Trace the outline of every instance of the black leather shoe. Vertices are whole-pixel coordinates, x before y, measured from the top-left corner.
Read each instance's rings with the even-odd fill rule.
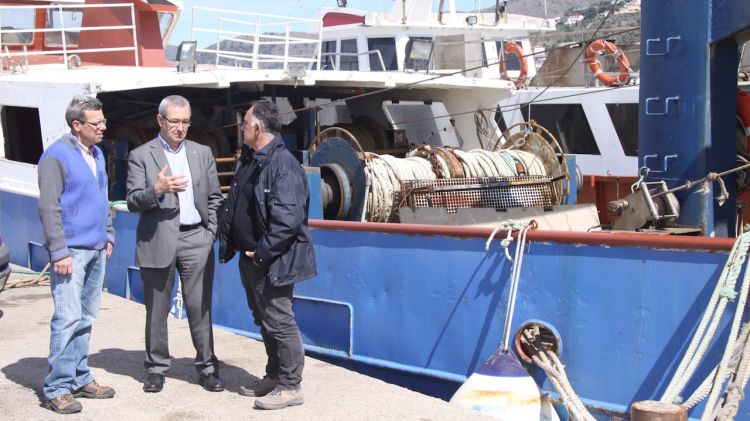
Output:
[[[224,390],[224,384],[223,382],[216,372],[205,374],[201,374],[199,378],[199,384],[206,390],[212,392],[220,392]]]
[[[150,393],[156,393],[162,391],[165,379],[164,374],[153,373],[149,373],[147,378],[143,385],[143,391]]]

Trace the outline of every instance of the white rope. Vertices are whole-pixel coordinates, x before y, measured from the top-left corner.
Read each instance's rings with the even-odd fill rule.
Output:
[[[538,366],[544,370],[550,382],[558,393],[563,404],[567,409],[570,419],[578,421],[595,421],[595,419],[588,410],[575,392],[567,377],[564,367],[557,356],[552,350],[548,350],[539,344],[535,344],[535,337],[527,331],[523,331],[524,338],[530,347],[532,361]]]
[[[526,238],[526,234],[531,228],[533,224],[521,225],[517,224],[512,221],[505,221],[495,228],[489,237],[485,245],[485,250],[489,252],[489,245],[498,230],[506,230],[507,234],[506,239],[500,244],[506,252],[506,257],[513,263],[509,288],[509,293],[503,332],[503,338],[501,348],[503,352],[507,353],[509,349],[510,337],[510,332],[512,327],[512,323],[520,276],[521,269],[523,262]],[[515,258],[511,259],[507,251],[507,249],[512,241],[512,232],[515,228],[518,232],[515,254]]]
[[[744,353],[748,348],[748,334],[750,334],[750,324],[746,323],[736,344],[729,364],[730,372],[737,373],[736,379],[742,378],[739,374],[741,362],[740,361]],[[715,377],[718,370],[718,363],[705,378],[699,387],[693,393],[689,399],[685,401],[682,405],[688,408],[692,408],[708,396],[712,388]],[[728,385],[727,390],[730,390]]]
[[[515,151],[515,156],[520,159],[523,163],[526,169],[528,175],[539,176],[543,176],[548,174],[541,159],[532,153],[520,150]]]
[[[690,344],[671,381],[660,400],[669,403],[680,403],[679,395],[695,371],[711,341],[716,331],[717,327],[728,301],[736,295],[734,288],[750,245],[750,236],[744,234],[736,240],[728,259],[723,269],[716,287],[711,296],[709,303]]]
[[[715,378],[714,379],[712,391],[708,398],[705,409],[701,418],[702,421],[707,421],[715,418],[716,413],[720,408],[718,401],[720,395],[722,391],[722,386],[729,373],[729,362],[733,354],[743,313],[745,309],[745,305],[750,287],[750,271],[746,269],[740,291],[740,297],[736,304],[736,308],[726,347]],[[739,258],[744,264],[746,253]],[[745,237],[744,233],[741,238]],[[732,285],[732,293],[734,289]]]
[[[748,339],[750,336],[750,324],[746,323],[740,336],[741,345],[735,349],[736,360],[735,375],[726,387],[725,398],[716,418],[718,421],[725,421],[734,420],[739,408],[739,404],[744,397],[744,390],[750,376],[750,342]]]
[[[365,196],[365,209],[362,219],[374,222],[387,222],[392,220],[399,205],[395,200],[400,192],[401,182],[408,180],[431,180],[439,178],[435,171],[441,172],[440,176],[447,178],[456,178],[460,175],[465,178],[506,177],[517,177],[518,173],[516,163],[520,163],[529,175],[547,175],[545,168],[540,159],[532,154],[524,151],[503,149],[495,152],[477,149],[468,152],[446,148],[441,149],[449,154],[453,154],[461,165],[462,174],[451,173],[451,163],[440,153],[435,153],[434,149],[426,145],[422,150],[410,152],[406,158],[397,158],[390,155],[379,155],[368,152],[364,152],[365,170],[367,185]],[[430,157],[416,156],[426,152]]]
[[[526,240],[526,235],[529,229],[531,229],[531,224],[525,226],[520,230],[516,244],[515,258],[513,261],[510,290],[506,314],[503,341],[502,346],[504,352],[507,352],[509,348],[512,323],[520,278],[520,274],[524,256],[524,252]]]
[[[521,270],[525,253],[526,238],[528,231],[532,228],[532,224],[522,225],[507,220],[492,231],[485,244],[485,251],[489,251],[489,245],[499,230],[506,230],[507,236],[501,243],[507,259],[513,262],[506,313],[501,350],[505,353],[509,352],[510,334],[520,278]],[[570,419],[577,421],[596,421],[584,405],[573,389],[564,370],[564,366],[553,351],[545,350],[542,346],[534,348],[536,352],[532,357],[533,362],[545,371],[551,383],[558,393],[569,414]],[[514,229],[518,230],[515,254],[515,258],[511,258],[507,250],[513,240],[512,233]],[[530,345],[533,340],[528,332],[523,332]]]

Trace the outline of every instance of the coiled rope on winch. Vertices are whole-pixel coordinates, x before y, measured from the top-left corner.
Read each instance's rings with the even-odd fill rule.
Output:
[[[466,152],[447,148],[432,147],[425,145],[409,153],[406,158],[397,158],[390,155],[380,155],[369,152],[362,153],[367,178],[366,213],[363,219],[372,222],[387,222],[393,220],[402,181],[409,180],[426,180],[454,178],[511,177],[522,175],[547,176],[545,166],[538,157],[526,151],[505,149],[494,152],[478,149]]]
[[[735,290],[736,282],[743,269],[750,246],[750,233],[744,233],[736,240],[714,290],[701,320],[688,348],[673,377],[661,399],[662,402],[679,403],[683,400],[679,395],[696,370],[715,334],[728,302],[736,299],[738,294]],[[740,290],[735,312],[723,357],[719,363],[685,403],[689,407],[693,406],[710,394],[701,421],[715,419],[716,414],[721,410],[717,402],[725,380],[732,370],[730,366],[737,352],[738,333],[750,285],[750,270],[746,269]]]

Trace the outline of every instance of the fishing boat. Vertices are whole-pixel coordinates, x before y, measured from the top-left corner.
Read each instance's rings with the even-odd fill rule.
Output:
[[[534,419],[626,418],[649,411],[649,401],[677,409],[693,419],[713,419],[716,413],[750,420],[749,407],[738,399],[747,379],[741,357],[747,338],[742,325],[748,282],[737,283],[750,239],[735,235],[734,178],[720,175],[736,169],[734,142],[715,141],[735,136],[737,44],[747,39],[750,11],[742,1],[696,4],[675,16],[675,0],[643,4],[643,38],[660,54],[642,54],[637,158],[650,169],[624,199],[610,206],[621,222],[618,230],[601,230],[592,204],[577,203],[574,158],[541,132],[525,130],[496,149],[500,128],[492,111],[517,89],[517,80],[504,80],[488,54],[515,37],[512,33],[484,39],[493,27],[519,31],[544,27],[542,20],[514,20],[500,1],[488,16],[418,9],[406,0],[389,17],[340,11],[320,19],[301,19],[242,11],[193,8],[193,33],[211,33],[216,42],[210,47],[184,41],[174,63],[164,60],[165,41],[182,9],[178,1],[0,1],[0,115],[4,156],[0,161],[0,230],[14,262],[41,271],[48,259],[36,210],[36,162],[42,151],[66,129],[62,116],[71,95],[92,94],[102,100],[109,125],[105,148],[118,243],[106,269],[107,292],[143,302],[142,282],[134,261],[136,216],[121,205],[128,150],[156,134],[154,115],[160,98],[179,93],[191,100],[194,123],[188,136],[213,147],[224,186],[231,179],[241,111],[258,98],[273,98],[286,114],[282,136],[305,167],[312,193],[310,218],[320,275],[295,287],[294,307],[307,351],[447,399],[472,375],[531,380],[535,391],[526,403],[555,408]],[[216,265],[213,322],[236,333],[259,336],[246,307],[235,264]],[[461,403],[478,411],[484,407],[471,397],[492,397],[491,405],[510,412],[520,396],[480,388]],[[396,17],[403,34],[388,42],[373,28]],[[445,67],[425,70],[433,48]],[[213,54],[211,65],[195,64],[196,54]],[[439,24],[420,26],[411,10]],[[357,52],[347,50],[346,33],[356,38]],[[308,45],[313,53],[296,55],[293,45]],[[510,370],[493,369],[499,360],[512,362]],[[442,46],[424,40],[438,32]],[[722,206],[713,201],[723,185]],[[543,358],[558,359],[560,364],[544,364]],[[174,312],[181,315],[178,293]]]

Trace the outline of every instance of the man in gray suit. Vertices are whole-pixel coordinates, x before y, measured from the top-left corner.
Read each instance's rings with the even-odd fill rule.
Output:
[[[130,211],[141,213],[137,229],[136,262],[141,271],[147,315],[145,333],[147,378],[143,386],[144,392],[159,392],[163,389],[164,375],[170,366],[167,325],[175,269],[179,274],[193,343],[197,351],[195,366],[199,373],[199,384],[209,391],[223,391],[224,385],[218,374],[218,360],[214,354],[211,315],[211,305],[214,263],[213,245],[217,228],[217,210],[222,200],[214,158],[210,148],[185,139],[190,124],[191,108],[185,97],[174,95],[161,100],[156,118],[161,130],[156,138],[130,152],[127,185],[127,204]]]

